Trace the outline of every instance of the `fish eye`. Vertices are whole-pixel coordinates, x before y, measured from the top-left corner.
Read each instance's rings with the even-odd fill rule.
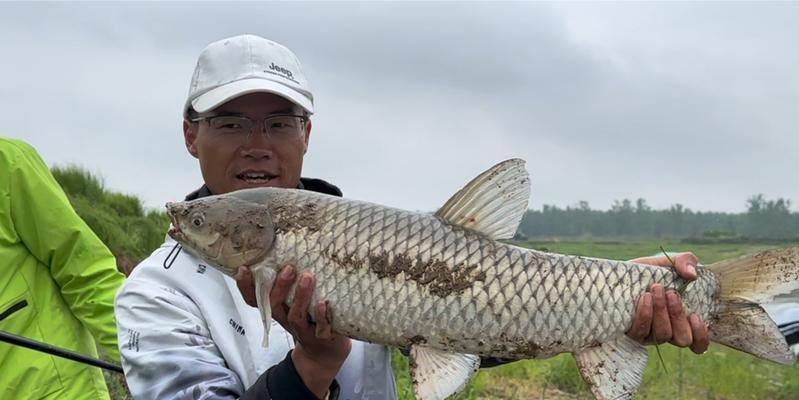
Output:
[[[196,227],[201,227],[204,223],[204,218],[202,214],[197,214],[192,218],[191,223]]]

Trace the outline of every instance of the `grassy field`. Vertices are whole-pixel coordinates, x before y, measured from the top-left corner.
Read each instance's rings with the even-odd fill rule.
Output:
[[[799,365],[784,367],[714,344],[706,354],[698,356],[687,350],[683,350],[663,344],[660,348],[666,370],[662,367],[654,348],[650,348],[650,360],[637,399],[799,399]],[[571,355],[562,354],[548,360],[525,360],[493,368],[480,370],[464,392],[455,397],[460,400],[471,399],[593,399],[581,377]],[[660,253],[661,244],[667,251],[693,251],[704,264],[757,251],[775,246],[738,244],[689,245],[673,242],[526,242],[515,244],[551,252],[616,259],[628,259]],[[395,351],[394,364],[401,399],[413,399],[406,358]]]

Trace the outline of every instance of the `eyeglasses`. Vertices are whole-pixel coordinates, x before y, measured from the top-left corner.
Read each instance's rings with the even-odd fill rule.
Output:
[[[256,124],[252,119],[242,116],[231,116],[224,115],[220,116],[202,116],[189,120],[193,122],[207,121],[212,131],[215,135],[231,137],[231,139],[244,141],[248,140]],[[284,141],[298,138],[302,132],[308,120],[308,116],[284,114],[268,116],[262,121],[267,138],[274,141]]]

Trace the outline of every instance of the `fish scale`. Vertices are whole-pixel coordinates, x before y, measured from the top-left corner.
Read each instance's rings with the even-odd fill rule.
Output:
[[[480,356],[512,358],[541,358],[570,351],[591,391],[599,400],[631,399],[642,380],[648,357],[646,348],[625,335],[632,322],[636,299],[655,281],[669,288],[681,288],[685,284],[672,269],[611,260],[538,252],[495,241],[513,236],[527,207],[530,186],[523,160],[514,159],[499,163],[471,181],[434,214],[417,213],[304,191],[272,188],[250,189],[167,206],[173,226],[168,233],[190,251],[231,277],[241,265],[249,265],[255,278],[256,295],[265,331],[264,346],[271,324],[270,292],[277,269],[288,263],[316,275],[315,300],[327,300],[334,330],[349,337],[410,349],[412,383],[419,400],[441,400],[463,389],[480,363]],[[707,323],[711,340],[787,366],[796,359],[776,325],[760,305],[799,288],[799,247],[766,251],[697,268],[698,278],[686,286],[681,297],[687,313],[698,313]]]
[[[448,225],[432,215],[415,213],[300,191],[286,191],[278,202],[305,206],[312,203],[318,210],[317,221],[307,223],[320,226],[317,233],[302,227],[276,235],[274,257],[279,264],[297,261],[297,269],[311,271],[319,277],[320,286],[315,296],[328,301],[333,311],[333,329],[354,338],[406,347],[422,339],[430,346],[472,354],[512,357],[547,357],[566,350],[583,348],[605,340],[629,329],[637,296],[655,281],[676,289],[683,282],[669,269],[622,262],[542,253],[495,242],[478,233]],[[411,280],[404,271],[380,278],[373,270],[377,261],[390,265],[396,262],[399,254],[421,264],[441,262],[441,279],[456,279],[459,266],[472,265],[486,276],[483,282],[469,277],[469,289],[440,296],[429,289],[440,281]],[[713,310],[711,304],[700,300],[711,297],[718,287],[714,277],[700,269],[700,276],[684,295],[685,307],[707,319]],[[430,246],[409,252],[409,244],[429,242]],[[276,211],[272,217],[279,223],[283,217]],[[341,260],[357,261],[355,265],[341,264]],[[537,349],[536,354],[527,354],[533,348]]]

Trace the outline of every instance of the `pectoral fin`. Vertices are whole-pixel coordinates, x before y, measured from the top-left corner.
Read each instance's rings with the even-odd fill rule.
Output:
[[[410,355],[411,375],[417,399],[422,400],[442,400],[462,390],[479,367],[480,363],[480,356],[446,352],[423,346],[415,345],[411,347]]]
[[[262,347],[268,347],[268,341],[271,325],[271,313],[270,292],[276,277],[276,270],[266,267],[264,263],[255,265],[251,270],[255,278],[255,292],[257,305],[261,314],[261,317],[264,328],[264,334],[262,342]]]
[[[648,357],[648,352],[644,346],[625,336],[621,336],[617,339],[579,352],[574,354],[580,371],[595,397],[599,400],[615,400],[632,399],[642,380]]]

